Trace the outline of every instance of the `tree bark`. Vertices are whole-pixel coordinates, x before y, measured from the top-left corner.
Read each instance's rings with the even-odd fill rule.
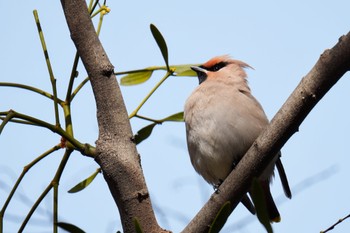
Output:
[[[118,207],[124,232],[135,232],[135,218],[144,232],[167,232],[159,227],[155,217],[140,163],[140,159],[136,149],[136,145],[132,140],[132,132],[126,109],[114,72],[114,67],[110,62],[97,36],[88,12],[86,4],[84,0],[61,0],[61,2],[72,39],[75,45],[89,76],[95,98],[97,109],[97,116],[99,131],[99,135],[96,145],[96,155],[95,159],[102,169],[106,181],[109,187],[111,193]]]
[[[242,197],[249,190],[253,177],[257,177],[267,166],[274,156],[294,133],[298,131],[298,127],[317,103],[346,72],[350,70],[350,32],[346,35],[341,37],[336,45],[331,49],[325,51],[312,69],[302,80],[272,120],[270,124],[257,139],[233,171],[225,180],[220,187],[220,192],[212,195],[210,199],[187,226],[182,233],[203,232],[207,232],[216,215],[225,202],[230,201],[232,205],[232,211],[240,201]]]

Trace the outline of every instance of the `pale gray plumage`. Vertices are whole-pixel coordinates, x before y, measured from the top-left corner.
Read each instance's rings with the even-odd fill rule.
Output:
[[[250,67],[243,62],[229,58],[228,56],[220,56],[212,59],[199,67],[192,67],[193,70],[197,72],[200,84],[193,92],[187,100],[185,105],[184,114],[184,118],[186,125],[187,141],[191,162],[196,171],[209,183],[217,187],[225,179],[249,148],[261,132],[268,124],[268,120],[259,102],[252,96],[246,80],[247,76],[243,68]],[[272,199],[270,218],[278,221],[279,214],[271,196],[269,189],[269,181],[272,176],[275,163],[278,159],[280,166],[278,170],[282,169],[285,178],[284,170],[277,154],[275,158],[259,178],[260,181],[268,185],[262,185],[268,193],[266,198],[269,203]],[[286,194],[290,196],[290,190],[287,182],[284,186]]]

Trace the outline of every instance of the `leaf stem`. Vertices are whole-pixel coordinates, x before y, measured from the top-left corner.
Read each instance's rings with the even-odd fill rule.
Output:
[[[166,70],[166,67],[164,66],[153,66],[149,67],[141,69],[132,70],[128,71],[116,72],[113,74],[118,75],[122,75],[126,74],[137,73],[147,71],[163,70]]]
[[[129,115],[129,119],[136,116],[138,112],[145,103],[159,87],[168,77],[172,75],[172,70],[168,71],[167,72],[165,75],[153,88],[141,102],[137,108]]]
[[[157,124],[162,124],[163,121],[154,119],[144,116],[136,114],[134,117],[138,117],[137,118],[153,122]]]

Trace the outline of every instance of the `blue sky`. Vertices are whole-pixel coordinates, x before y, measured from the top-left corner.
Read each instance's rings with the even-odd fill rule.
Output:
[[[249,82],[253,93],[260,102],[271,119],[300,81],[310,70],[324,50],[336,44],[339,37],[349,31],[349,1],[291,1],[287,2],[259,1],[174,1],[111,1],[107,4],[112,10],[105,18],[100,38],[117,72],[163,64],[163,60],[149,29],[151,23],[156,25],[167,41],[170,64],[202,63],[216,55],[228,54],[251,65],[255,70],[248,70]],[[273,225],[275,232],[318,232],[325,229],[350,212],[349,200],[350,190],[347,180],[350,175],[348,150],[350,123],[350,110],[347,103],[350,97],[350,77],[347,73],[319,103],[301,125],[299,131],[286,144],[282,150],[282,158],[294,196],[291,201],[281,197],[283,193],[278,177],[272,186],[272,193],[277,198],[283,222]],[[51,87],[32,12],[38,10],[57,83],[60,96],[64,96],[75,53],[59,1],[39,1],[1,1],[0,6],[3,11],[0,17],[3,24],[0,40],[1,77],[0,82],[15,82],[35,86],[51,92]],[[166,123],[155,128],[151,137],[138,146],[147,183],[160,225],[175,232],[180,232],[206,201],[213,191],[192,168],[187,152],[184,123]],[[89,232],[114,232],[121,229],[118,219],[118,212],[101,174],[86,190],[76,194],[68,194],[67,190],[94,172],[98,166],[93,160],[74,153],[69,162],[60,182],[60,201],[59,212],[60,220],[70,222]],[[0,137],[0,202],[1,206],[24,166],[36,157],[59,142],[59,137],[46,130],[21,125],[9,124]],[[32,204],[51,180],[62,155],[61,151],[51,155],[28,173],[6,212],[4,232],[17,232],[20,224]],[[197,78],[185,77],[170,77],[142,109],[140,113],[155,118],[161,118],[183,110],[184,101],[198,84]],[[37,95],[22,90],[0,87],[0,111],[14,110],[54,123],[53,107],[51,102]],[[96,109],[91,89],[88,84],[78,95],[72,107],[75,135],[80,141],[93,144],[97,138]],[[263,232],[262,226],[240,205],[230,218],[223,232]],[[142,99],[164,74],[158,71],[146,84],[130,87],[121,87],[129,113],[133,111]],[[44,200],[25,232],[51,232],[52,194]],[[350,232],[350,223],[348,219],[331,232]],[[133,132],[149,123],[141,120],[132,120]],[[80,65],[78,82],[86,77],[83,67]]]

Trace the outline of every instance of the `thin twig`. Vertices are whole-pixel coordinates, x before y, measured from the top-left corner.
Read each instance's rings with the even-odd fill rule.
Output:
[[[28,213],[21,226],[18,232],[23,232],[24,229],[31,217],[34,212],[41,202],[46,196],[51,189],[55,186],[58,185],[60,177],[61,177],[63,170],[68,160],[70,155],[73,152],[70,150],[66,150],[66,151],[57,170],[54,178],[52,182],[49,183],[49,184],[38,198],[36,202],[34,203],[32,207]],[[57,205],[56,207],[54,202],[54,209],[58,210],[57,209]]]
[[[0,116],[5,114],[5,116],[10,113],[14,116],[11,118],[16,118],[30,122],[38,126],[46,128],[52,131],[53,132],[58,134],[64,138],[69,142],[78,150],[84,155],[88,156],[89,157],[94,157],[95,152],[95,148],[92,146],[88,144],[84,144],[80,142],[76,139],[70,134],[59,126],[53,125],[51,124],[36,118],[23,114],[17,112],[13,110],[6,112],[0,112]]]
[[[90,14],[90,16],[98,4],[99,2],[99,0],[94,1],[92,0],[91,0],[89,4],[88,9]]]
[[[71,103],[72,101],[77,94],[89,80],[89,77],[86,77],[76,88],[71,95],[70,100]]]
[[[38,10],[34,10],[33,12],[37,27],[41,43],[45,58],[49,74],[52,87],[53,91],[54,103],[55,114],[56,126],[60,126],[59,116],[58,107],[58,101],[56,84],[56,80],[54,76],[51,64],[44,37],[39,18],[37,11]]]
[[[100,12],[100,16],[99,21],[96,32],[99,37],[100,33],[102,26],[104,16],[109,13],[110,9],[107,6],[103,5],[98,12]]]
[[[57,225],[58,219],[58,187],[60,180],[62,174],[70,156],[73,151],[74,150],[67,149],[64,155],[53,179],[51,183],[53,187],[54,191],[53,200],[53,223],[54,221],[53,228],[53,232],[56,233],[57,233],[58,229]]]
[[[77,76],[77,68],[79,60],[79,56],[77,52],[76,52],[74,60],[73,65],[71,72],[69,83],[67,90],[66,97],[66,102],[67,102],[71,103],[69,102],[73,99],[71,98],[72,92],[74,81]]]
[[[8,121],[14,123],[25,124],[34,126],[38,126],[39,125],[26,121],[22,120],[18,120],[12,119]],[[1,120],[3,120],[6,118],[4,117],[0,117]]]
[[[159,87],[166,79],[172,75],[172,74],[171,70],[169,73],[168,71],[165,75],[153,88],[141,102],[137,108],[129,115],[129,119],[137,115],[138,112],[145,103]]]
[[[14,113],[11,109],[6,115],[3,120],[0,126],[0,135],[5,126],[9,121],[12,121],[10,120],[14,117]]]
[[[22,172],[18,178],[4,204],[0,212],[0,232],[3,232],[3,218],[8,205],[10,202],[20,183],[26,174],[33,166],[39,162],[44,158],[49,155],[58,150],[61,149],[60,145],[58,144],[45,152],[39,156],[31,162],[24,167]]]
[[[35,93],[41,94],[42,95],[52,100],[54,100],[54,96],[47,92],[42,90],[35,87],[30,86],[22,84],[14,83],[0,82],[0,86],[9,87],[14,87],[31,91]],[[59,105],[62,105],[63,101],[61,99],[57,98],[57,101]]]
[[[335,227],[336,226],[345,220],[345,219],[350,218],[350,214],[345,217],[340,219],[335,223],[327,229],[324,231],[319,232],[321,233],[325,233],[329,231],[334,229]]]

